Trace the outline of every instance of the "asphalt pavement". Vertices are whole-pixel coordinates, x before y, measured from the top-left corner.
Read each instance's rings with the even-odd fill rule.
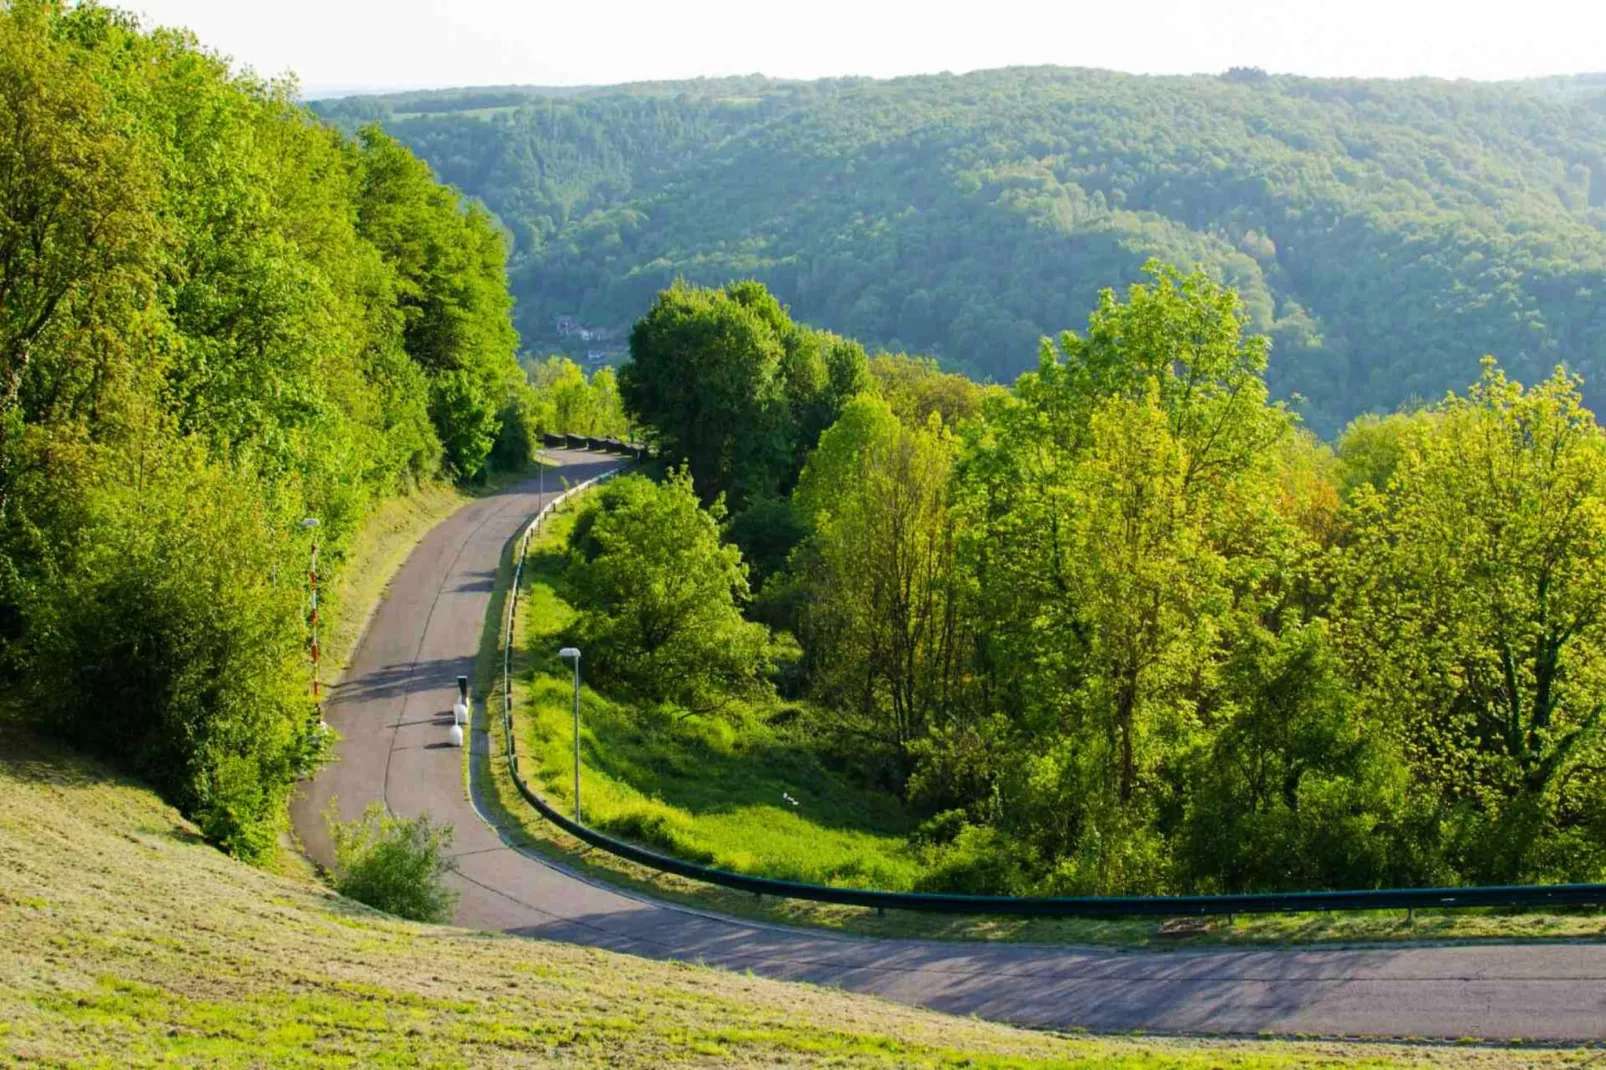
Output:
[[[403,816],[427,813],[456,827],[458,925],[744,970],[781,979],[826,984],[944,1011],[1039,1027],[1191,1033],[1510,1039],[1557,1042],[1606,1040],[1606,943],[1133,952],[1004,944],[858,939],[714,916],[620,892],[578,877],[538,856],[512,848],[478,815],[465,778],[462,752],[447,743],[457,675],[471,676],[501,554],[543,502],[532,481],[470,503],[429,532],[393,579],[340,684],[331,691],[325,717],[342,734],[335,762],[320,772],[291,807],[296,829],[312,857],[327,866],[332,849],[320,815],[331,796],[347,820],[378,799]],[[571,485],[617,466],[620,458],[580,451],[552,452]],[[484,708],[476,701],[472,746],[486,747]]]

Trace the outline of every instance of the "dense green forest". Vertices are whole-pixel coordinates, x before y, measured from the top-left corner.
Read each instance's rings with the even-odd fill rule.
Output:
[[[226,849],[257,859],[271,850],[292,779],[313,769],[328,745],[309,695],[307,564],[316,539],[326,580],[374,503],[436,478],[478,479],[490,468],[520,468],[541,430],[619,431],[623,416],[610,374],[587,379],[561,359],[521,371],[505,271],[507,244],[487,213],[435,181],[426,165],[376,127],[345,138],[292,100],[292,87],[237,75],[185,33],[143,30],[132,17],[92,4],[21,0],[0,6],[0,698],[145,776]]]
[[[592,685],[645,711],[629,732],[660,736],[665,754],[689,751],[686,717],[725,723],[720,763],[786,746],[901,799],[915,828],[899,861],[874,870],[922,888],[988,893],[1194,892],[1606,879],[1606,436],[1564,370],[1522,386],[1490,359],[1462,390],[1410,413],[1357,419],[1330,446],[1315,438],[1265,386],[1271,346],[1236,293],[1207,276],[1154,263],[1127,292],[1104,291],[1083,333],[1062,332],[1011,390],[984,388],[910,358],[866,358],[857,346],[797,325],[759,284],[670,288],[635,325],[620,392],[672,475],[616,480],[573,527],[565,597],[579,611],[570,635],[594,651]],[[638,822],[637,834],[669,835],[657,818]],[[834,879],[875,879],[863,866]]]
[[[1320,434],[1333,435],[1355,414],[1438,397],[1474,378],[1486,352],[1529,381],[1561,363],[1584,375],[1591,402],[1606,333],[1606,85],[1589,77],[1508,84],[1304,79],[1238,71],[1219,77],[1147,77],[1043,67],[896,79],[784,83],[755,77],[582,90],[461,90],[326,102],[319,111],[345,126],[376,119],[452,183],[490,207],[514,238],[513,287],[527,344],[550,334],[554,315],[623,326],[645,312],[654,294],[678,277],[709,285],[749,276],[768,284],[803,320],[856,338],[871,348],[931,354],[975,377],[1008,383],[1035,365],[1038,340],[1086,317],[1101,287],[1135,281],[1148,257],[1205,268],[1242,293],[1252,329],[1270,336],[1278,356],[1268,376],[1274,397],[1304,396],[1297,409]]]
[[[542,431],[646,435],[671,471],[617,481],[573,525],[562,582],[597,681],[624,707],[812,753],[910,814],[919,885],[979,891],[1130,892],[1606,877],[1606,439],[1585,403],[1599,335],[1606,122],[1590,82],[1490,87],[1260,79],[1143,79],[1063,70],[796,85],[751,79],[540,95],[509,88],[340,104],[333,126],[293,101],[291,87],[238,74],[192,39],[96,5],[15,0],[0,18],[0,700],[148,777],[224,848],[258,859],[271,851],[291,784],[326,756],[328,742],[308,693],[307,564],[314,540],[332,568],[375,503],[434,479],[474,480],[525,464]],[[554,313],[630,323],[630,364],[591,374],[532,345]],[[834,329],[1014,381],[985,387],[920,356],[876,354]],[[1349,415],[1417,394],[1430,403],[1385,417]],[[508,263],[528,337],[522,366]]]

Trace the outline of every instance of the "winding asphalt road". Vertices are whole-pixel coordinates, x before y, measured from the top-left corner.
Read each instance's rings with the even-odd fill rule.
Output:
[[[319,814],[331,796],[346,819],[378,799],[403,816],[427,813],[456,827],[458,924],[663,958],[694,960],[783,979],[829,984],[946,1011],[1041,1027],[1193,1033],[1278,1034],[1606,1041],[1606,944],[1148,952],[845,938],[706,915],[604,888],[508,845],[477,813],[465,784],[461,752],[446,744],[457,675],[471,675],[501,554],[542,502],[532,482],[471,503],[429,532],[400,570],[372,619],[342,683],[331,694],[326,716],[342,735],[336,762],[322,771],[292,808],[296,827],[311,856],[327,865],[332,851]],[[602,473],[618,459],[581,452],[554,452],[570,484]],[[485,748],[484,711],[477,709],[472,745]]]

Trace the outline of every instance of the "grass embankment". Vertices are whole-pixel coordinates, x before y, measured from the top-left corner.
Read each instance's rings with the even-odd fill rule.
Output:
[[[791,880],[907,890],[919,874],[919,863],[905,851],[907,822],[896,798],[855,788],[745,711],[741,730],[722,717],[678,719],[614,703],[587,688],[583,690],[581,735],[584,817],[593,826],[698,862]],[[528,658],[522,678],[532,681],[520,697],[519,745],[529,770],[538,771],[539,788],[557,805],[573,809],[573,727],[572,678],[555,653],[574,612],[556,593],[564,563],[563,544],[576,513],[556,514],[529,555],[518,642]]]
[[[910,887],[921,863],[905,847],[908,823],[890,799],[856,789],[812,759],[788,753],[776,737],[760,728],[756,740],[744,742],[722,724],[691,720],[676,725],[616,704],[586,688],[582,700],[582,800],[587,823],[648,846],[707,864],[789,879],[898,889]],[[640,867],[587,848],[539,818],[517,793],[503,759],[500,719],[491,719],[492,755],[482,784],[484,800],[501,826],[518,831],[522,842],[594,877],[661,898],[755,920],[821,927],[859,935],[1141,947],[1428,942],[1471,940],[1606,940],[1606,914],[1597,911],[1560,914],[1479,910],[1273,915],[1215,919],[1205,931],[1179,937],[1160,935],[1154,919],[1037,919],[928,915],[756,897]],[[516,650],[515,726],[525,776],[559,808],[572,808],[572,682],[556,655],[556,639],[575,612],[558,595],[562,547],[575,514],[558,513],[532,542],[520,603]],[[511,569],[505,561],[492,620],[502,621],[502,600]],[[489,625],[481,664],[500,665],[491,645],[499,633]],[[500,677],[485,676],[480,693],[499,692]],[[800,801],[796,808],[782,800],[783,791]]]
[[[1504,1050],[1210,1040],[1066,1038],[929,1013],[877,1000],[694,966],[654,962],[592,949],[397,921],[303,882],[242,865],[203,844],[193,827],[141,785],[0,723],[0,1061],[62,1065],[472,1065],[697,1063],[876,1065],[1211,1067],[1270,1068],[1345,1064],[1471,1066],[1503,1064],[1514,1054]],[[1522,1051],[1525,1064],[1577,1065],[1597,1052]]]

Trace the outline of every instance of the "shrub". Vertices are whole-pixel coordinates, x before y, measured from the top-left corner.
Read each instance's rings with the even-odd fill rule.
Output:
[[[719,542],[720,507],[702,509],[684,470],[659,483],[634,475],[610,483],[572,529],[569,545],[574,559],[567,575],[567,594],[581,612],[575,635],[593,669],[592,680],[619,695],[672,704],[705,714],[724,709],[731,699],[765,694],[779,649],[766,628],[743,619],[740,607],[749,597],[747,571],[736,548]]]
[[[453,843],[454,830],[448,825],[435,823],[426,814],[412,819],[392,816],[380,802],[372,803],[355,822],[339,822],[332,801],[324,816],[335,845],[335,887],[341,894],[398,917],[427,922],[449,922],[458,894],[444,885],[444,876],[457,871],[457,865],[444,853]]]
[[[303,514],[296,504],[267,501],[253,472],[210,465],[196,443],[160,450],[147,447],[141,466],[111,464],[73,492],[82,513],[74,536],[83,542],[52,582],[37,585],[27,606],[28,634],[12,655],[24,661],[30,705],[44,724],[145,778],[198,824],[208,839],[241,858],[257,862],[271,854],[291,783],[317,763],[325,747],[306,689],[306,657],[300,613],[306,543],[289,518]]]

